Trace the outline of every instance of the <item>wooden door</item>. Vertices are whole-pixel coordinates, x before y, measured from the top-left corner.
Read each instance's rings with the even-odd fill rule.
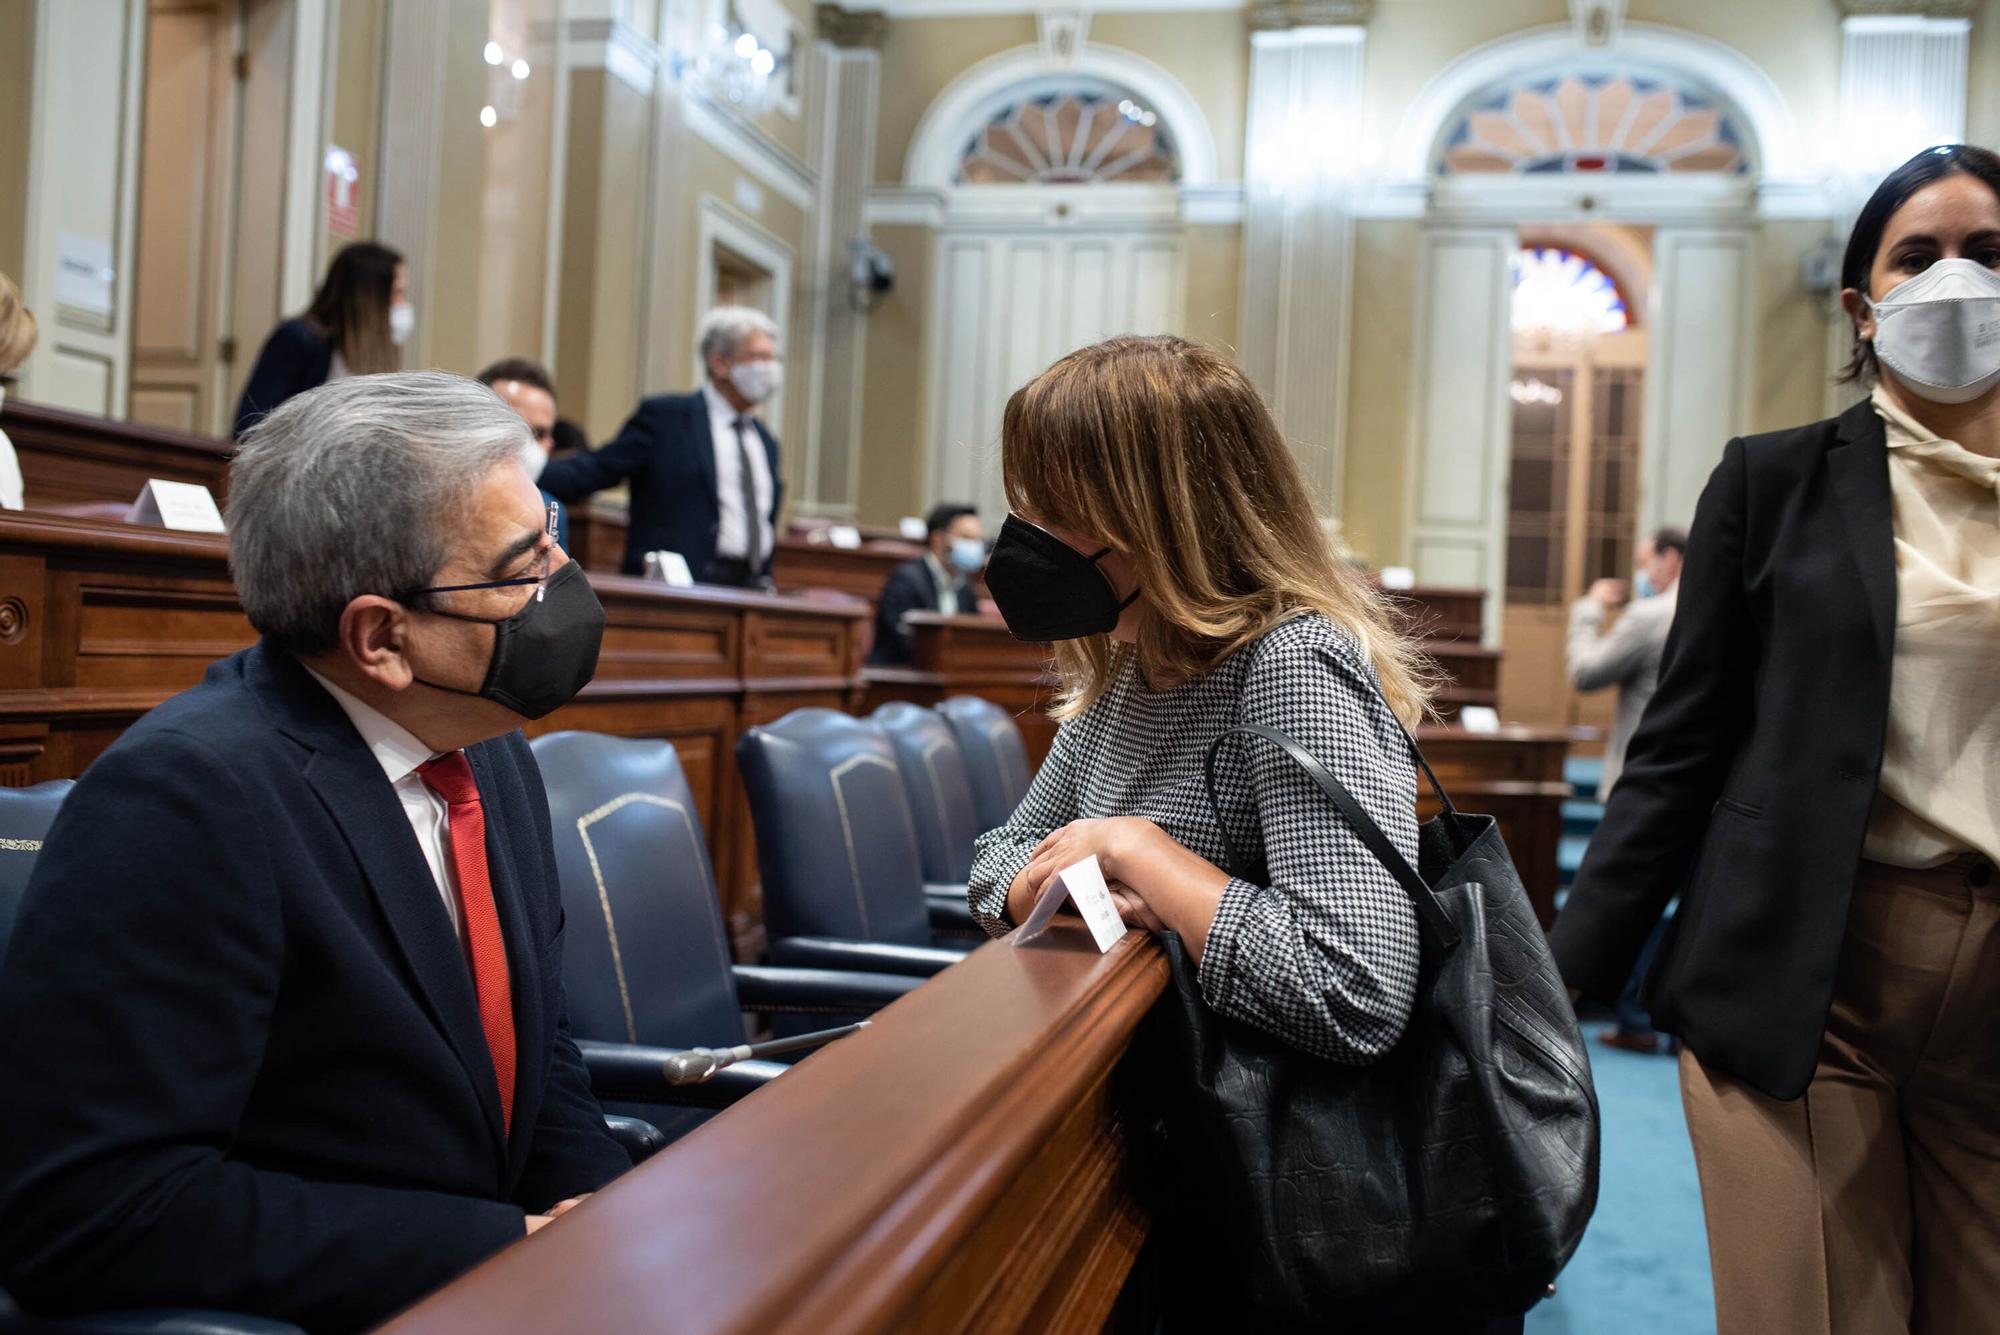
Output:
[[[152,0],[149,5],[137,247],[130,417],[140,423],[206,434],[226,434],[231,353],[226,341],[229,294],[227,247],[234,192],[239,24],[238,0]]]
[[[1570,605],[1597,579],[1631,577],[1638,519],[1639,438],[1644,341],[1627,335],[1602,337],[1559,360],[1520,359],[1514,374],[1501,684],[1501,713],[1509,721],[1548,727],[1591,726],[1607,730],[1615,710],[1615,692],[1579,693],[1570,688],[1566,664],[1566,639]]]

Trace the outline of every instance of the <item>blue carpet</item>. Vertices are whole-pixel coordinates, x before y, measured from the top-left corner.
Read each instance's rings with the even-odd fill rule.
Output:
[[[1531,1311],[1526,1322],[1526,1335],[1714,1335],[1711,1275],[1695,1167],[1686,1132],[1674,1059],[1621,1052],[1599,1044],[1594,1037],[1606,1022],[1585,1021],[1602,1119],[1602,1158],[1599,1205],[1577,1253],[1558,1282],[1558,1294]]]

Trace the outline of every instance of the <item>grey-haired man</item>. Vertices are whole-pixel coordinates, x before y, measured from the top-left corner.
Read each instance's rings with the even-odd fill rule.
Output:
[[[272,1315],[324,1330],[369,1326],[517,1238],[630,1165],[607,1131],[566,1024],[561,973],[562,917],[544,789],[519,725],[566,702],[593,675],[604,615],[586,581],[550,535],[547,508],[519,462],[529,431],[513,411],[473,380],[427,372],[350,378],[293,397],[250,430],[233,465],[228,515],[233,580],[260,642],[211,666],[201,684],[148,713],[92,766],[68,797],[39,857],[0,979],[0,1282],[33,1312],[180,1306]]]
[[[778,441],[756,414],[782,387],[777,326],[763,313],[744,307],[722,307],[705,316],[698,330],[698,346],[709,380],[695,393],[646,397],[612,441],[594,452],[550,462],[539,476],[540,487],[569,505],[594,492],[626,481],[631,486],[627,546],[623,567],[626,574],[644,573],[646,553],[665,550],[679,554],[700,582],[739,586],[767,586],[782,491]]]

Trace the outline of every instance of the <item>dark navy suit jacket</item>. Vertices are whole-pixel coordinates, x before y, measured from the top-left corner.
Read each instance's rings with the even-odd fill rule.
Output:
[[[543,785],[519,732],[467,748],[484,805],[490,871],[509,959],[518,1050],[512,1136],[507,1138],[464,952],[398,797],[342,709],[292,658],[265,642],[212,665],[201,684],[149,713],[94,763],[66,800],[39,857],[0,976],[0,1280],[29,1310],[64,1311],[157,1305],[223,1308],[342,1330],[376,1322],[524,1234],[524,1215],[604,1184],[630,1164],[606,1130],[563,1016],[561,905]]]
[[[940,600],[935,581],[924,558],[919,557],[901,563],[891,571],[878,604],[875,634],[868,661],[877,666],[901,666],[911,663],[914,634],[901,622],[905,613],[918,610],[937,611]],[[959,610],[969,614],[977,611],[977,591],[969,579],[960,576],[957,588]]]
[[[628,538],[623,570],[628,574],[642,574],[645,552],[664,549],[681,554],[698,580],[714,558],[720,515],[713,440],[706,397],[698,391],[689,394],[652,396],[643,400],[616,438],[598,450],[550,462],[539,479],[542,489],[571,505],[594,492],[627,481],[631,487]],[[773,482],[772,503],[766,522],[773,534],[783,494],[777,441],[761,421],[755,421]]]
[[[276,328],[264,344],[239,403],[233,434],[240,438],[253,423],[291,397],[325,383],[330,372],[333,348],[329,340],[304,318],[285,321]]]

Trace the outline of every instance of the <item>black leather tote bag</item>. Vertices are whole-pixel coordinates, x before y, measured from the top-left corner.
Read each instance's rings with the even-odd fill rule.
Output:
[[[1214,1287],[1202,1286],[1240,1329],[1377,1330],[1476,1329],[1487,1319],[1522,1313],[1547,1293],[1578,1244],[1596,1202],[1598,1177],[1598,1110],[1579,1026],[1533,910],[1492,817],[1457,812],[1412,741],[1411,749],[1444,809],[1420,830],[1420,869],[1411,866],[1332,774],[1292,739],[1272,729],[1240,726],[1210,746],[1205,777],[1213,809],[1217,750],[1235,735],[1280,748],[1305,771],[1412,899],[1422,942],[1422,963],[1412,1016],[1396,1048],[1377,1064],[1358,1068],[1319,1058],[1213,1011],[1201,996],[1194,967],[1177,937],[1164,938],[1174,978],[1157,1036],[1168,1068],[1154,1073],[1173,1190],[1165,1220],[1187,1265],[1201,1265]]]

